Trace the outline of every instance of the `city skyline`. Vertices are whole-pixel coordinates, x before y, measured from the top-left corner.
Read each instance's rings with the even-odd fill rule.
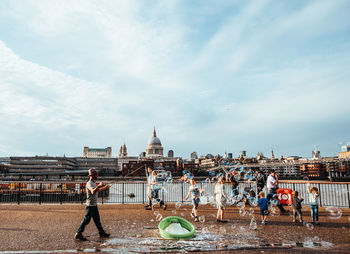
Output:
[[[210,153],[214,155],[230,151],[236,157],[242,149],[251,157],[262,151],[268,157],[272,148],[276,155],[310,157],[315,145],[323,156],[336,156],[341,146],[349,143],[350,84],[350,20],[350,3],[346,1],[295,1],[291,2],[261,1],[210,1],[198,2],[176,1],[156,1],[151,3],[144,1],[66,1],[52,2],[31,0],[18,2],[5,0],[0,2],[0,156],[53,155],[80,156],[84,146],[97,147],[111,146],[115,154],[124,142],[130,155],[136,155],[145,150],[155,126],[165,152],[172,149],[176,156],[187,158],[194,150],[200,155]]]

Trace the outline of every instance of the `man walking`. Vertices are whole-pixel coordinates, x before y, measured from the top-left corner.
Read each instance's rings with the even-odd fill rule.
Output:
[[[95,168],[91,168],[88,172],[89,172],[89,180],[86,185],[86,192],[87,196],[86,203],[86,213],[84,218],[74,238],[80,240],[86,241],[87,240],[82,234],[86,226],[88,225],[92,218],[98,230],[100,237],[107,237],[111,236],[104,231],[100,221],[100,217],[97,205],[97,193],[106,189],[110,188],[110,186],[106,185],[102,182],[96,185],[96,181],[98,176],[98,174]]]

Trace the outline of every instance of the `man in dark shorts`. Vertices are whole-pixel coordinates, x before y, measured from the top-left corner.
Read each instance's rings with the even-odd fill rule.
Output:
[[[86,241],[87,240],[82,234],[85,228],[90,222],[92,217],[98,230],[100,237],[108,237],[111,235],[104,231],[100,221],[100,217],[97,205],[97,193],[106,189],[110,188],[110,186],[106,185],[102,182],[96,185],[96,181],[98,176],[98,174],[95,168],[91,168],[89,171],[89,180],[86,185],[86,192],[87,196],[86,203],[86,213],[84,218],[74,238],[80,240]]]

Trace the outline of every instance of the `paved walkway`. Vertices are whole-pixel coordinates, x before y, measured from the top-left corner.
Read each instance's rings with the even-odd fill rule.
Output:
[[[250,207],[246,207],[247,215],[241,216],[238,208],[227,208],[225,216],[229,223],[223,224],[218,224],[215,219],[216,210],[209,205],[199,207],[200,215],[204,215],[205,222],[194,222],[190,215],[191,207],[187,205],[176,209],[174,204],[169,205],[167,210],[145,211],[142,205],[99,205],[102,223],[106,231],[111,233],[111,238],[106,240],[99,238],[93,222],[88,225],[84,233],[90,240],[86,242],[74,241],[73,236],[85,213],[85,207],[79,204],[75,205],[36,205],[28,204],[14,205],[2,204],[0,208],[0,253],[18,253],[33,251],[44,253],[55,253],[59,250],[66,252],[99,251],[113,253],[123,251],[139,252],[186,251],[196,251],[211,252],[215,251],[230,252],[244,249],[246,253],[254,253],[259,250],[268,253],[283,252],[336,253],[349,253],[350,247],[350,209],[342,209],[342,217],[333,219],[327,216],[327,212],[321,208],[320,225],[310,225],[294,224],[290,215],[276,216],[270,216],[267,225],[261,225],[258,208],[253,209],[254,213],[250,216]],[[196,227],[196,237],[189,241],[173,241],[163,240],[159,238],[157,227],[160,216],[164,217],[173,215],[180,216],[192,221]],[[304,206],[304,220],[309,220],[310,211]],[[257,219],[257,229],[251,221],[252,216]],[[158,211],[161,215],[157,216]]]

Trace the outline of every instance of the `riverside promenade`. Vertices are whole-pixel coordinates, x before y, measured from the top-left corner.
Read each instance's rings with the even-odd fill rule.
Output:
[[[209,205],[199,206],[199,215],[205,215],[205,222],[194,222],[190,217],[190,205],[183,205],[177,208],[171,203],[165,211],[156,206],[154,211],[146,211],[141,204],[109,204],[99,205],[102,224],[111,237],[107,239],[100,239],[92,220],[84,233],[90,240],[85,242],[75,241],[73,237],[85,213],[85,206],[80,204],[52,204],[48,205],[28,204],[1,204],[0,209],[0,253],[71,253],[94,252],[104,253],[137,252],[170,252],[199,251],[203,253],[213,253],[217,251],[224,253],[239,251],[246,253],[262,252],[267,253],[293,253],[297,252],[310,253],[349,253],[350,245],[350,209],[342,209],[342,215],[336,218],[329,217],[325,208],[320,208],[320,225],[309,226],[298,223],[293,223],[290,215],[269,216],[267,225],[261,225],[259,212],[258,208],[245,207],[248,213],[241,217],[238,207],[230,207],[225,210],[225,217],[229,222],[225,224],[218,224],[215,220],[216,209]],[[164,240],[160,238],[157,228],[160,218],[174,215],[184,217],[193,223],[196,227],[196,235],[194,239],[183,241]],[[303,206],[303,213],[305,221],[310,221],[310,212],[307,206]],[[251,226],[251,217],[256,217],[257,228]]]

